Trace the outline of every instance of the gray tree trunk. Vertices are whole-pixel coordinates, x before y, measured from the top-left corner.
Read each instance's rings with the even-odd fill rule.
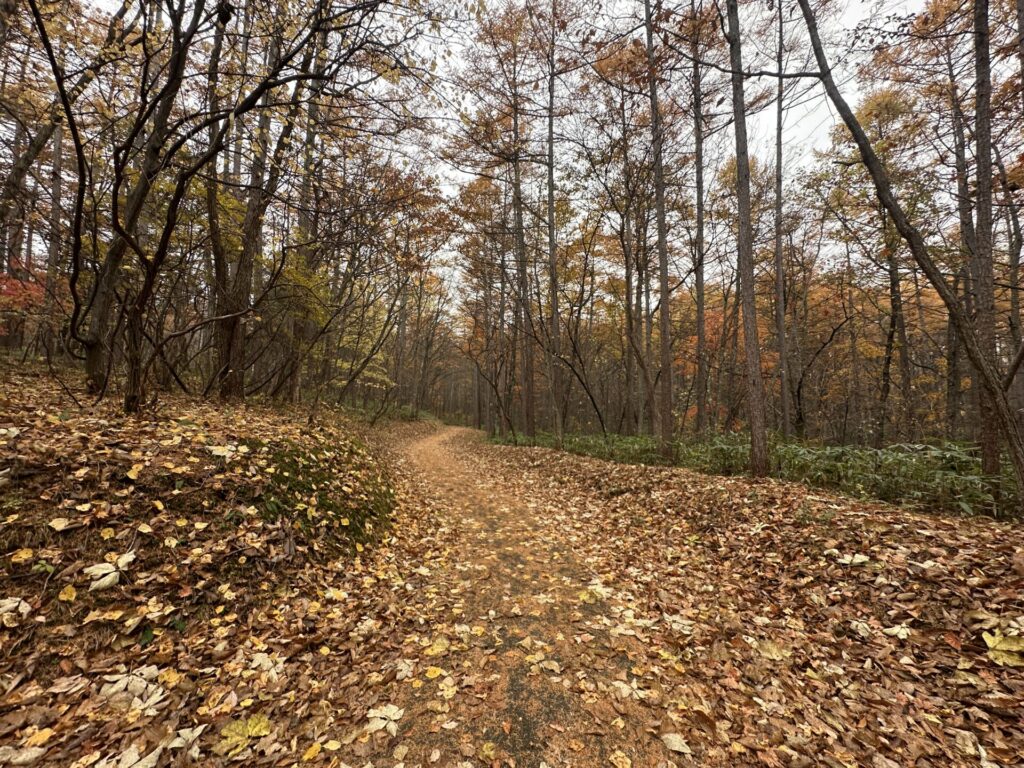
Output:
[[[647,77],[650,103],[656,213],[659,278],[659,333],[660,389],[658,405],[659,445],[663,457],[670,458],[674,455],[673,437],[674,429],[673,404],[673,372],[671,342],[671,301],[668,268],[668,254],[664,172],[663,165],[663,130],[659,102],[654,45],[651,0],[644,0],[646,39]]]
[[[768,454],[764,407],[764,389],[761,374],[761,361],[756,314],[753,256],[753,239],[750,194],[750,169],[745,118],[744,81],[737,0],[727,0],[727,8],[736,152],[738,220],[738,274],[744,345],[747,409],[751,438],[750,471],[755,476],[762,476],[768,473]]]

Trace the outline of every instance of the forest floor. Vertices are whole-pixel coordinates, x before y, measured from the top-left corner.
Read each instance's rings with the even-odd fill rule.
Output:
[[[620,465],[541,449],[493,446],[472,430],[397,422],[362,432],[396,488],[394,519],[384,535],[363,537],[352,551],[328,552],[263,520],[241,514],[222,527],[225,509],[244,506],[254,467],[237,449],[241,432],[286,430],[295,441],[333,438],[274,411],[198,409],[141,422],[104,413],[56,413],[35,384],[35,395],[7,391],[0,405],[0,457],[25,479],[0,507],[0,764],[153,768],[166,765],[452,766],[656,768],[660,766],[1005,766],[1024,762],[1024,533],[1018,527],[983,519],[950,519],[854,502],[782,482],[704,476],[680,469]],[[176,482],[145,485],[162,467]],[[358,496],[359,472],[338,488]],[[116,569],[115,584],[93,587]],[[70,492],[96,474],[97,485]],[[115,502],[99,515],[103,493]],[[95,559],[114,568],[87,571]]]

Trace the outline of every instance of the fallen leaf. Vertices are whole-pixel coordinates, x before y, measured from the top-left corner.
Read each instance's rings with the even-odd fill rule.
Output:
[[[665,746],[671,751],[688,755],[692,754],[691,749],[681,735],[677,733],[662,734],[661,738]]]
[[[25,563],[33,559],[34,554],[34,550],[30,548],[23,548],[14,552],[10,557],[11,563],[16,565]]]
[[[322,747],[319,742],[315,742],[302,754],[302,760],[306,762],[312,761],[320,754]]]

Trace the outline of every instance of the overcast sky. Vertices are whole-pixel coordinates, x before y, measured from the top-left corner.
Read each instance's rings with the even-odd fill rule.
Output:
[[[815,85],[811,93],[797,99],[788,107],[784,116],[784,154],[788,168],[798,167],[810,161],[814,151],[828,147],[830,131],[840,120],[825,96],[820,85]],[[923,0],[847,0],[845,6],[835,22],[830,37],[836,41],[850,40],[855,30],[862,24],[882,24],[881,20],[892,14],[907,14],[919,11],[924,5]],[[750,118],[748,130],[758,155],[766,159],[774,157],[775,111],[774,106]],[[854,84],[837,72],[843,94],[854,105],[857,101],[857,90]],[[806,36],[802,20],[797,13],[788,24],[803,40]],[[827,51],[832,64],[836,66],[840,48],[836,45],[829,46],[826,40]]]

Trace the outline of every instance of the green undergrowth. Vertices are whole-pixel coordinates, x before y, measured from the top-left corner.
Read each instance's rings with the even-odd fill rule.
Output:
[[[980,458],[973,448],[960,444],[898,444],[879,449],[860,446],[827,446],[773,439],[770,445],[771,474],[776,478],[834,490],[859,498],[885,501],[943,513],[1008,517],[1014,514],[1018,497],[1010,468],[1006,467],[998,477],[982,475]],[[681,440],[676,442],[674,464],[709,474],[738,475],[746,473],[749,459],[750,442],[743,434],[713,436],[703,441]],[[656,439],[652,436],[590,435],[570,434],[563,438],[562,449],[572,453],[625,463],[663,465],[669,463],[660,455]],[[554,434],[541,433],[532,444],[557,448]]]
[[[300,442],[284,442],[272,444],[250,443],[254,469],[264,478],[253,502],[267,522],[286,524],[298,540],[312,551],[330,555],[377,540],[388,527],[395,504],[395,494],[389,477],[379,463],[357,441],[341,439],[335,434],[329,440],[319,435],[310,435]]]
[[[342,407],[340,411],[349,422],[354,423],[373,425],[390,422],[413,423],[432,423],[441,424],[441,420],[429,412],[421,409],[415,410],[411,407],[406,405],[392,404],[382,407],[378,404],[356,405],[350,404]]]

